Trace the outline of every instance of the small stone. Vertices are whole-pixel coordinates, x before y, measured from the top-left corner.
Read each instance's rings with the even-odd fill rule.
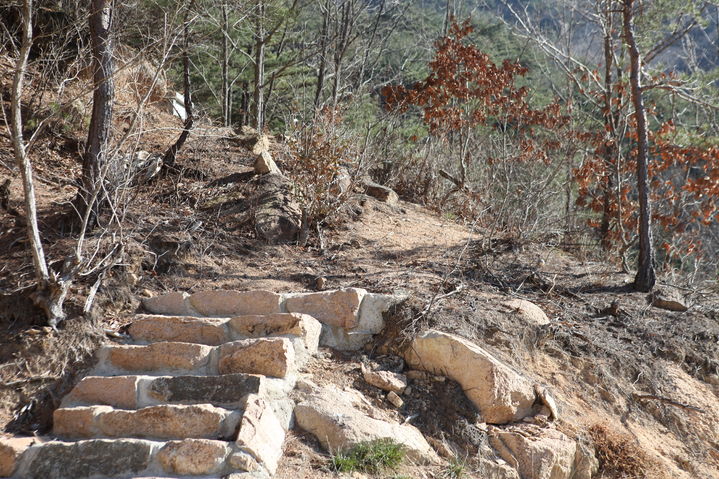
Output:
[[[423,380],[427,379],[427,373],[424,371],[413,369],[410,370],[406,372],[406,377],[411,380]]]
[[[391,391],[401,394],[407,386],[407,378],[405,375],[388,371],[373,371],[362,365],[361,369],[365,381],[370,384],[386,391]]]
[[[366,191],[367,195],[371,196],[377,199],[390,205],[395,205],[399,200],[397,193],[392,189],[387,187],[370,181],[365,182]]]
[[[315,288],[317,291],[321,291],[325,289],[326,285],[326,278],[322,277],[317,277],[315,280]]]
[[[397,408],[401,408],[404,404],[404,402],[394,391],[390,391],[387,395],[386,397],[389,402]]]
[[[229,458],[229,463],[232,468],[238,470],[249,472],[257,471],[260,467],[256,460],[249,454],[241,451],[231,455]]]
[[[158,452],[157,457],[158,461],[166,472],[181,475],[204,475],[215,474],[219,472],[229,451],[228,443],[204,439],[186,439],[179,441],[170,441]]]
[[[503,303],[503,305],[509,308],[525,320],[538,325],[545,325],[550,323],[550,320],[541,308],[532,302],[519,298],[515,298]]]
[[[296,385],[296,389],[302,392],[307,393],[311,393],[319,388],[317,384],[311,380],[307,378],[302,377],[297,380]]]
[[[647,298],[650,304],[655,307],[671,311],[680,312],[684,312],[688,311],[689,307],[683,295],[676,288],[664,287],[655,289]]]

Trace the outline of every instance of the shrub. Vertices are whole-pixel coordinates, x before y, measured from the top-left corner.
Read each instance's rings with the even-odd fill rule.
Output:
[[[405,457],[405,451],[403,447],[390,439],[381,439],[374,441],[360,443],[349,449],[344,451],[340,451],[331,458],[331,470],[338,472],[351,472],[355,471],[376,473],[386,469],[396,469]]]

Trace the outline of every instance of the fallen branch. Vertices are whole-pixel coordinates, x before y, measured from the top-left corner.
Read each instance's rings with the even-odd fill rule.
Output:
[[[10,387],[22,384],[33,382],[43,381],[50,380],[56,380],[60,378],[57,376],[39,376],[37,377],[33,377],[25,379],[6,382],[0,383],[1,386],[6,387]]]
[[[644,394],[640,394],[632,393],[632,398],[639,401],[646,400],[655,400],[677,407],[684,409],[702,413],[705,413],[705,411],[697,407],[678,402],[665,397],[654,395]]]

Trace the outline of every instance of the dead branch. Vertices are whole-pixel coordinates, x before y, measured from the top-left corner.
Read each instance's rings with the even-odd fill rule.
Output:
[[[706,413],[707,412],[695,406],[690,405],[678,402],[668,398],[660,396],[647,394],[640,394],[632,393],[632,398],[638,401],[651,400],[655,400],[677,407],[684,409],[702,413]]]

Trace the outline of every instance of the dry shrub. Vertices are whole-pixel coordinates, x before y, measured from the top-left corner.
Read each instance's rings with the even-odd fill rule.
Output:
[[[360,165],[356,139],[342,129],[338,114],[334,115],[330,112],[322,112],[313,123],[293,133],[288,143],[290,152],[285,164],[287,172],[293,183],[294,192],[300,203],[303,213],[303,227],[322,225],[339,212],[351,196],[355,179],[359,176]]]
[[[592,440],[597,458],[599,462],[599,477],[608,477],[620,479],[648,479],[653,467],[652,462],[631,436],[611,430],[604,424],[596,424],[587,429]]]

